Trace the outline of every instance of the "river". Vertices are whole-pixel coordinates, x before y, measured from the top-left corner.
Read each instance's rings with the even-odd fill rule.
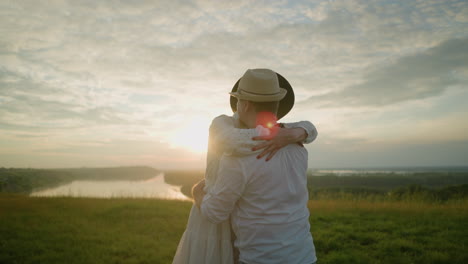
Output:
[[[107,198],[117,198],[121,197],[130,198],[155,198],[164,199],[187,200],[191,200],[180,191],[181,187],[168,184],[164,181],[164,174],[162,173],[151,179],[140,181],[127,181],[123,180],[113,181],[100,181],[78,180],[64,185],[32,192],[29,196],[38,197],[84,197]]]

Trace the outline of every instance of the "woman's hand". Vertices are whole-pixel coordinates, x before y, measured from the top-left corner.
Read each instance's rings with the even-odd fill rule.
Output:
[[[280,149],[284,147],[289,144],[296,143],[300,143],[307,138],[307,132],[301,127],[295,128],[279,128],[277,132],[273,137],[269,136],[258,136],[251,139],[256,140],[267,140],[259,144],[252,148],[253,151],[261,149],[265,149],[257,156],[258,160],[268,154],[266,161],[269,161],[276,153]]]
[[[203,179],[195,185],[193,186],[192,190],[192,194],[194,201],[195,205],[199,208],[200,208],[203,198],[205,194],[204,190],[205,184],[205,179]]]

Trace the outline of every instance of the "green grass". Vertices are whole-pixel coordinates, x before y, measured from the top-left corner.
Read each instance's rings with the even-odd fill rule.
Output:
[[[2,194],[0,198],[0,263],[171,263],[176,247],[185,227],[191,204],[190,202],[148,199],[101,199],[79,198],[35,198],[19,195],[8,195]],[[311,211],[311,227],[320,263],[468,263],[468,203],[463,201],[434,204],[418,202],[384,202],[321,200],[310,202],[309,207]]]
[[[317,253],[321,263],[468,263],[468,255],[467,251],[468,241],[468,207],[467,202],[438,205],[425,203],[399,202],[386,203],[333,201],[311,201],[310,207],[311,213],[311,229],[314,237]]]
[[[187,202],[158,200],[152,199],[104,199],[58,198],[31,198],[20,196],[0,196],[0,263],[112,263],[170,263],[177,246],[178,240],[184,229],[191,204]]]

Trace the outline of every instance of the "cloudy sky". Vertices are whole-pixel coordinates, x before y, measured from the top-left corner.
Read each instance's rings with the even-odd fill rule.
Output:
[[[468,2],[462,1],[373,1],[129,1],[10,1],[0,1],[0,167],[35,167],[39,168],[147,165],[157,168],[204,168],[207,130],[212,118],[220,114],[230,114],[228,91],[247,68],[271,68],[286,77],[295,89],[296,106],[283,121],[311,120],[319,130],[317,141],[309,145],[309,166],[313,168],[342,167],[437,166],[468,165]]]

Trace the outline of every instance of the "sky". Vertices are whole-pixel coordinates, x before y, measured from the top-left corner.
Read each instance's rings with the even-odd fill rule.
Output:
[[[372,0],[294,1],[63,1],[7,1],[0,1],[0,167],[48,168],[125,166],[144,165],[162,169],[181,169],[204,168],[208,128],[212,119],[221,114],[231,115],[228,92],[248,68],[270,68],[287,78],[293,87],[296,97],[295,107],[281,122],[309,120],[316,126],[319,134],[315,142],[307,145],[310,168],[399,167],[416,166],[468,166],[468,1],[376,1]]]

